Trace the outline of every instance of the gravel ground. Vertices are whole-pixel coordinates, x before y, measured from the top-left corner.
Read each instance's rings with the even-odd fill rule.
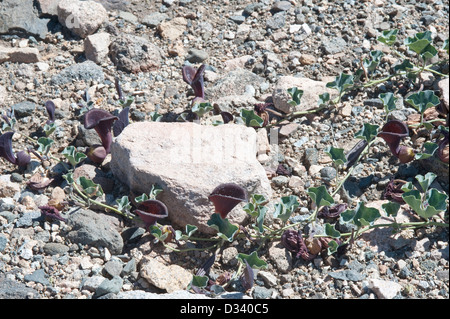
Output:
[[[2,114],[14,104],[20,134],[37,138],[47,117],[44,106],[46,100],[53,100],[57,106],[54,150],[62,151],[70,143],[81,150],[95,142],[95,134],[83,129],[79,120],[80,104],[86,88],[96,104],[111,112],[119,110],[114,80],[118,75],[125,94],[136,98],[130,113],[132,122],[148,120],[154,110],[164,116],[164,121],[172,121],[188,107],[191,91],[182,78],[181,69],[184,64],[206,64],[205,82],[207,97],[218,100],[216,107],[225,108],[237,115],[242,106],[248,106],[248,101],[242,98],[242,83],[231,83],[230,95],[241,95],[228,101],[214,88],[232,63],[262,78],[262,82],[245,87],[252,100],[263,102],[270,98],[278,79],[289,75],[327,82],[343,72],[351,73],[357,69],[361,58],[377,48],[386,52],[379,68],[380,76],[389,74],[390,67],[396,59],[375,39],[383,30],[398,29],[400,40],[417,32],[431,30],[438,45],[448,38],[449,1],[338,0],[246,1],[201,1],[197,0],[117,1],[100,1],[107,9],[108,18],[96,33],[107,33],[113,40],[125,34],[125,44],[119,51],[129,46],[133,35],[141,36],[159,48],[159,68],[141,64],[139,53],[128,52],[122,70],[107,57],[97,64],[87,62],[83,40],[73,35],[53,18],[52,29],[41,39],[32,32],[4,32],[0,37],[0,47],[37,48],[41,57],[39,62],[3,61],[0,51],[0,105]],[[209,258],[210,252],[175,253],[153,244],[148,235],[114,214],[102,212],[94,219],[98,226],[114,229],[125,240],[118,252],[113,239],[103,244],[86,245],[74,233],[74,221],[47,222],[37,208],[57,198],[68,202],[62,210],[63,217],[81,209],[69,200],[67,184],[62,180],[38,191],[27,188],[27,182],[37,172],[43,172],[43,164],[20,170],[2,158],[0,165],[0,298],[167,298],[193,298],[173,286],[162,289],[147,280],[143,270],[150,257],[158,261],[164,272],[171,272],[168,266],[177,265],[190,276]],[[258,250],[258,255],[268,263],[268,268],[256,271],[254,287],[249,292],[236,285],[229,289],[232,298],[276,299],[305,299],[398,298],[449,299],[449,266],[448,228],[434,227],[428,229],[406,230],[394,235],[387,229],[374,230],[357,239],[351,249],[341,256],[320,256],[310,262],[294,258],[277,242],[269,243]],[[292,193],[300,198],[300,206],[292,218],[303,218],[314,212],[306,188],[323,185],[337,174],[323,150],[330,144],[348,150],[356,142],[353,137],[364,122],[383,125],[384,111],[377,98],[379,93],[393,91],[404,96],[414,89],[394,82],[387,83],[345,96],[339,108],[294,119],[297,125],[280,139],[278,160],[291,174],[269,173],[274,192],[273,201]],[[336,201],[352,203],[360,200],[378,206],[390,175],[409,181],[428,170],[417,161],[400,165],[383,142],[376,143],[364,162],[357,167]],[[257,247],[247,240],[237,240],[219,252],[210,273],[211,279],[236,268],[236,253],[250,253]],[[127,187],[117,181],[105,193],[109,203],[127,193]],[[433,186],[448,193],[448,165],[446,170],[434,167],[439,177]],[[14,136],[14,150],[24,149],[29,143],[18,134]],[[424,86],[439,94],[438,79],[432,78]],[[416,111],[405,105],[396,116],[405,118]],[[177,19],[182,20],[180,33],[173,37],[162,32],[173,32]],[[102,178],[114,179],[107,166],[102,169]],[[420,138],[406,140],[409,145],[418,145],[426,139]],[[149,68],[143,72],[131,73],[129,67]],[[54,173],[59,169],[55,162],[48,162]],[[448,74],[448,64],[439,71]],[[398,50],[410,54],[403,45]],[[271,227],[281,227],[275,219]],[[88,176],[92,168],[84,167]],[[94,220],[87,208],[86,216]],[[448,221],[448,208],[444,218]]]

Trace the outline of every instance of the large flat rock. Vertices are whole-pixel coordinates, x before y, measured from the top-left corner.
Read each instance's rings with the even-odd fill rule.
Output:
[[[203,233],[214,233],[214,230],[207,226],[207,222],[214,211],[214,207],[208,197],[215,187],[222,183],[235,183],[244,187],[251,193],[265,194],[269,199],[271,195],[270,183],[263,168],[256,158],[257,146],[257,135],[255,130],[242,125],[230,124],[215,126],[202,125],[191,123],[138,122],[127,126],[113,142],[111,150],[111,169],[115,176],[130,187],[135,194],[149,193],[153,184],[158,184],[165,190],[157,197],[168,206],[170,221],[182,227],[188,224],[196,225]],[[248,217],[239,204],[228,216],[232,222],[243,223]]]

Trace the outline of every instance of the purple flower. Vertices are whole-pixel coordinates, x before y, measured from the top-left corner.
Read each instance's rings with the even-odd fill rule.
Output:
[[[219,213],[222,219],[225,219],[228,213],[239,203],[243,201],[247,201],[248,198],[246,190],[242,187],[238,185],[231,183],[222,184],[215,188],[208,198],[214,204],[216,213]]]
[[[405,204],[405,203],[402,196],[404,192],[401,188],[406,182],[402,180],[392,178],[387,185],[384,192],[383,197],[392,201],[396,202],[400,204]]]
[[[104,147],[107,154],[111,153],[110,152],[110,148],[112,141],[112,134],[111,129],[114,121],[118,119],[117,117],[102,109],[93,108],[86,112],[84,116],[84,125],[85,129],[95,129],[100,138],[102,142],[102,146]]]
[[[49,119],[47,120],[47,124],[49,124],[54,123],[55,119],[55,111],[56,107],[52,100],[50,100],[45,103],[45,107],[48,114]]]
[[[394,156],[395,156],[399,159],[401,163],[407,163],[413,160],[415,155],[413,149],[405,146],[400,145],[401,140],[409,135],[409,130],[406,124],[401,121],[395,120],[391,120],[384,125],[381,132],[377,135],[385,140]]]
[[[186,83],[190,85],[194,91],[195,97],[194,101],[198,101],[199,102],[204,101],[205,96],[204,87],[204,81],[203,74],[205,70],[206,66],[203,64],[197,69],[191,66],[187,65],[182,68],[182,73],[183,79]]]
[[[164,218],[168,216],[168,210],[165,204],[158,200],[147,200],[140,203],[135,211],[140,217],[144,223],[146,228],[156,224],[156,221],[161,218]]]
[[[26,167],[31,159],[30,155],[24,151],[19,152],[15,155],[12,148],[12,138],[15,133],[10,131],[5,133],[0,136],[0,157],[3,157],[11,163],[19,166],[20,167]]]
[[[437,155],[439,159],[445,163],[449,163],[449,135],[448,131],[442,129],[439,131],[443,134],[443,138],[441,138],[438,142],[438,150]]]
[[[311,254],[308,249],[303,238],[300,230],[297,231],[289,229],[282,234],[281,241],[284,247],[293,254],[296,258],[300,257],[307,261],[314,259],[316,255]]]
[[[41,211],[41,215],[48,221],[58,220],[66,222],[65,221],[67,220],[61,216],[59,211],[55,207],[47,205],[43,205],[45,206],[40,206],[39,208]]]
[[[341,203],[343,204],[337,204],[330,207],[329,206],[325,206],[319,211],[318,216],[318,217],[327,218],[335,218],[339,217],[341,213],[345,211],[347,208],[347,204],[345,203]]]

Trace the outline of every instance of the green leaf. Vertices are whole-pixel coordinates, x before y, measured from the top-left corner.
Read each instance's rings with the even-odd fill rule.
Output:
[[[191,280],[190,286],[194,286],[199,288],[203,288],[207,286],[209,280],[208,276],[201,276],[193,275],[192,282]]]
[[[329,206],[332,204],[334,204],[334,200],[328,192],[325,186],[323,185],[322,185],[318,187],[312,187],[308,188],[308,195],[312,198],[315,203],[317,207],[325,206]]]
[[[157,184],[153,184],[151,189],[149,193],[149,199],[156,199],[157,195],[163,191],[162,187],[161,187]]]
[[[198,227],[193,225],[187,224],[185,227],[185,233],[187,234],[181,234],[183,233],[179,230],[176,230],[175,233],[175,240],[188,240],[198,229]]]
[[[70,170],[67,174],[63,175],[62,175],[64,179],[69,183],[67,184],[72,184],[74,183],[73,172],[71,171]]]
[[[330,100],[330,94],[327,92],[324,93],[319,95],[319,98],[318,103],[319,107],[323,105],[328,103]]]
[[[426,91],[421,91],[418,93],[411,94],[406,101],[406,102],[410,104],[418,111],[423,114],[425,110],[431,107],[434,107],[440,104],[440,100],[439,99],[434,93],[434,91],[430,90],[424,90]]]
[[[54,123],[46,124],[44,125],[43,129],[45,133],[46,137],[47,137],[53,133],[57,127],[55,123],[53,122]]]
[[[398,30],[396,29],[392,30],[386,30],[382,32],[382,35],[377,38],[378,41],[385,44],[389,46],[391,46],[395,43],[397,36]]]
[[[206,102],[202,102],[200,103],[195,103],[191,110],[193,112],[199,116],[197,117],[202,117],[203,115],[207,113],[213,109],[213,107],[210,103]]]
[[[148,200],[149,198],[147,194],[143,193],[142,195],[135,197],[135,202],[138,203]]]
[[[69,146],[65,148],[61,153],[69,162],[72,166],[75,166],[85,159],[87,157],[86,154],[82,153],[83,152],[78,152],[74,146]]]
[[[335,229],[335,226],[328,223],[327,223],[323,226],[325,226],[325,235],[326,235],[333,238],[340,238],[341,234],[340,232]]]
[[[401,62],[403,63],[394,66],[394,70],[397,72],[398,71],[404,71],[408,72],[414,69],[416,67],[407,59],[403,61]]]
[[[426,32],[417,33],[415,36],[405,39],[405,43],[409,48],[411,50],[415,52],[421,56],[425,60],[429,59],[435,56],[438,52],[436,48],[432,44],[432,35],[431,31],[424,31]]]
[[[123,212],[130,212],[130,211],[132,207],[130,202],[128,196],[124,195],[126,196],[122,196],[122,198],[116,200],[116,201],[118,205],[118,210],[122,211]]]
[[[414,187],[412,183],[413,182],[406,182],[401,188],[402,191],[404,192],[408,192],[414,189]]]
[[[131,105],[134,101],[134,97],[130,96],[129,96],[125,99],[127,100],[118,100],[120,106],[123,108],[131,106]]]
[[[267,268],[268,264],[263,260],[259,258],[256,251],[254,251],[249,255],[241,253],[239,253],[237,257],[239,261],[245,265],[245,261],[247,261],[248,265],[252,268],[258,268],[256,269]]]
[[[384,54],[382,51],[377,50],[375,51],[371,51],[369,54],[371,59],[364,59],[363,61],[363,65],[369,72],[373,72],[379,64],[381,60],[381,57],[385,55]]]
[[[163,116],[160,114],[159,114],[155,111],[151,112],[150,113],[150,120],[154,122],[159,122],[162,120]]]
[[[284,222],[286,222],[294,211],[298,208],[299,204],[298,199],[298,197],[294,195],[291,195],[287,196],[281,197],[281,203],[276,203],[275,206],[275,210],[273,214],[273,217],[281,219]]]
[[[41,137],[37,140],[38,146],[39,144],[37,151],[42,154],[44,155],[48,154],[49,151],[51,146],[54,142],[54,140],[46,137]]]
[[[415,177],[416,179],[419,183],[422,189],[422,192],[427,192],[428,189],[437,176],[432,172],[428,172],[425,176],[421,175],[420,174]]]
[[[441,212],[446,210],[446,201],[448,197],[445,193],[442,193],[437,190],[433,188],[426,193],[425,199],[422,203],[421,193],[417,190],[413,190],[403,194],[402,197],[405,202],[410,206],[413,211],[423,218],[427,219]]]
[[[382,206],[381,206],[385,213],[389,216],[393,216],[393,217],[397,216],[397,214],[399,210],[401,205],[399,203],[393,202],[389,202],[382,204]]]
[[[234,240],[234,236],[238,233],[239,227],[231,223],[230,223],[228,219],[222,219],[218,213],[214,213],[213,215],[212,213],[210,220],[208,220],[207,224],[218,231],[218,236],[231,242]]]
[[[288,94],[291,96],[291,100],[287,102],[291,105],[295,107],[295,106],[300,105],[301,100],[300,102],[302,96],[304,92],[303,90],[300,90],[296,87],[291,88],[287,89]]]
[[[443,43],[442,49],[446,51],[448,55],[449,53],[449,39],[445,39]]]
[[[149,230],[150,234],[154,236],[158,241],[164,241],[167,237],[169,233],[167,232],[163,232],[159,227],[155,225],[151,225],[149,228]]]
[[[328,88],[333,88],[338,90],[340,94],[341,95],[346,89],[354,84],[353,77],[354,76],[342,73],[340,75],[336,77],[334,81],[327,83],[326,86]]]
[[[252,202],[256,205],[261,205],[267,202],[267,198],[263,195],[257,194],[252,194],[251,197],[251,202]]]
[[[257,215],[257,213],[255,204],[248,202],[247,204],[243,206],[243,210],[251,216],[254,217],[258,216]]]
[[[82,188],[84,192],[85,193],[90,197],[98,197],[103,195],[103,191],[101,186],[100,185],[95,183],[91,180],[83,176],[82,176],[77,179],[77,184],[79,184]]]
[[[374,225],[373,224],[375,220],[381,217],[381,216],[377,208],[366,207],[363,202],[359,202],[355,210],[347,210],[342,213],[340,217],[345,224],[350,222],[354,224],[359,227],[370,225]]]
[[[262,127],[264,120],[260,117],[252,110],[250,110],[242,109],[240,113],[240,114],[246,125],[246,126],[253,127]]]
[[[344,153],[344,149],[342,148],[336,148],[332,146],[328,146],[324,151],[326,154],[330,156],[334,163],[337,167],[344,164],[347,160],[345,155]]]
[[[389,93],[381,93],[379,96],[379,98],[382,102],[386,113],[388,113],[396,109],[396,104],[397,99],[392,92],[387,92]]]
[[[257,210],[256,223],[259,233],[263,233],[264,231],[263,225],[265,216],[268,210],[268,208],[266,207],[258,207]]]
[[[327,248],[328,255],[331,255],[336,252],[339,246],[337,242],[333,240],[331,240],[328,244],[328,250]]]
[[[364,139],[369,143],[377,136],[379,127],[378,125],[373,125],[365,122],[361,130],[356,133],[354,137]]]
[[[438,144],[431,142],[426,142],[423,144],[424,150],[424,152],[415,154],[415,159],[418,160],[425,159],[430,157],[434,155],[435,151],[439,148]]]

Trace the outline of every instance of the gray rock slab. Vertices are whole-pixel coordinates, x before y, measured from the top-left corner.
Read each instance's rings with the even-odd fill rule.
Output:
[[[72,228],[72,230],[67,234],[67,238],[73,242],[97,247],[99,246],[108,248],[112,254],[118,254],[122,252],[123,246],[123,240],[119,232],[114,227],[114,221],[112,220],[114,217],[99,213],[86,209],[80,209],[70,214],[67,221]]]
[[[33,1],[25,0],[5,0],[0,2],[0,10],[1,14],[0,23],[0,34],[22,33],[32,35],[41,39],[45,38],[48,31],[48,26],[50,19],[46,18],[40,19],[37,11],[33,6]]]
[[[51,78],[51,85],[63,85],[67,83],[71,83],[73,81],[79,81],[83,80],[89,83],[93,80],[99,82],[104,82],[104,75],[101,67],[92,61],[89,60],[84,62],[72,65],[64,69],[60,72]]]
[[[170,220],[183,228],[186,224],[196,225],[202,233],[216,233],[207,223],[215,208],[207,198],[215,188],[223,183],[235,183],[247,189],[248,193],[258,193],[270,198],[272,191],[264,169],[256,158],[256,131],[243,125],[229,124],[216,126],[187,123],[139,122],[127,126],[113,142],[111,152],[112,159],[110,165],[114,176],[129,186],[135,194],[149,193],[153,184],[157,184],[163,188],[163,192],[157,197],[168,206]],[[237,223],[244,223],[248,215],[240,208],[241,202],[228,216],[231,221]]]

